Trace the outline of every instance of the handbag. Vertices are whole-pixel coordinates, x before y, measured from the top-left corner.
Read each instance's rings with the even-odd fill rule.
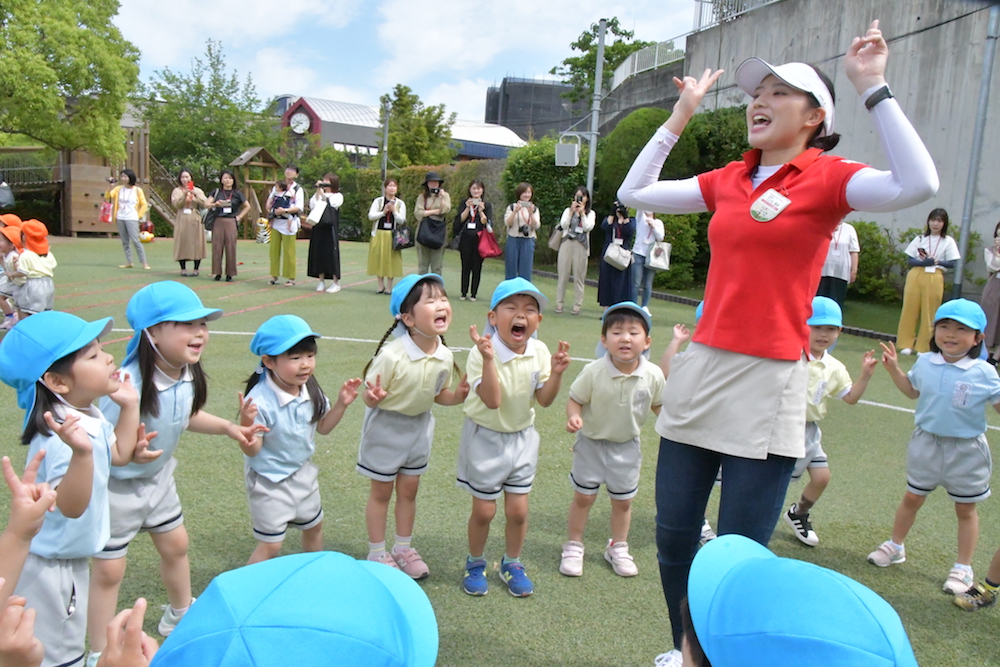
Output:
[[[556,226],[550,236],[548,242],[548,247],[554,251],[558,252],[563,239],[562,231],[560,227]]]
[[[395,225],[392,231],[392,247],[394,251],[399,251],[408,248],[413,247],[414,243],[411,230],[407,225],[403,224]]]
[[[214,224],[218,209],[214,207],[204,209],[202,216],[202,223],[205,230],[210,232],[214,229]],[[216,189],[211,196],[214,198],[218,196],[218,189]]]
[[[498,243],[494,233],[488,229],[483,229],[478,234],[479,238],[478,249],[480,256],[484,259],[501,256],[503,252]]]
[[[102,223],[112,223],[113,205],[111,202],[105,201],[100,204],[99,211],[99,221]]]
[[[611,243],[605,251],[603,259],[610,265],[622,272],[630,266],[633,258],[630,250],[626,249],[623,245],[615,243]]]
[[[446,220],[433,217],[425,217],[419,224],[416,241],[417,243],[433,250],[441,249],[444,246],[447,228]]]
[[[327,207],[327,203],[326,199],[322,199],[319,204],[311,209],[309,214],[307,217],[307,222],[313,225],[320,224],[323,214]]]
[[[671,244],[666,241],[660,241],[651,245],[645,261],[645,266],[655,271],[667,271],[670,267],[670,262]]]
[[[452,239],[449,244],[449,248],[453,250],[459,250],[460,246],[461,234],[456,234]]]

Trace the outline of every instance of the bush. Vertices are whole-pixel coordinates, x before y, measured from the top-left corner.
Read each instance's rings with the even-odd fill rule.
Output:
[[[671,243],[671,251],[670,270],[657,273],[654,279],[654,287],[660,289],[676,289],[681,290],[690,288],[696,284],[693,262],[698,252],[696,240],[700,214],[688,214],[686,215],[665,215],[656,217],[664,222],[665,240]]]
[[[901,282],[900,257],[890,231],[874,222],[866,221],[851,222],[856,229],[861,249],[859,256],[859,267],[856,281],[848,286],[848,292],[851,297],[859,300],[878,302],[893,302],[899,300],[901,293]]]

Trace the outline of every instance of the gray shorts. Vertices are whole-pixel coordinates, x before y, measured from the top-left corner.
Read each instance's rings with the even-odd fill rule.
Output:
[[[284,540],[287,527],[291,526],[303,530],[308,530],[320,524],[324,518],[318,484],[318,468],[309,460],[296,472],[279,482],[274,482],[261,475],[245,464],[245,480],[254,536],[260,542],[279,543]]]
[[[992,460],[985,433],[973,438],[957,438],[937,436],[916,427],[907,448],[907,490],[914,494],[924,496],[929,494],[938,486],[943,486],[952,502],[973,503],[983,501],[991,495],[990,480],[992,469]]]
[[[34,633],[44,646],[44,657],[41,667],[72,666],[82,666],[84,657],[89,589],[89,559],[83,558],[61,560],[44,558],[29,553],[14,593],[27,599],[26,607],[36,610]]]
[[[591,439],[578,432],[573,449],[573,461],[569,478],[576,491],[585,495],[596,495],[601,484],[605,484],[610,497],[617,500],[626,500],[636,497],[642,461],[640,438],[635,438],[626,442],[617,442]]]
[[[163,468],[150,478],[117,479],[109,477],[110,524],[111,536],[103,551],[96,554],[94,558],[113,559],[125,557],[130,543],[139,532],[166,533],[183,525],[183,517],[173,473],[177,465],[176,459],[172,458]]]
[[[525,494],[530,492],[536,471],[540,438],[533,425],[515,433],[501,433],[482,426],[466,417],[461,436],[457,472],[457,485],[468,490],[475,497],[487,500],[494,500],[500,497],[502,492]]]
[[[811,422],[807,421],[805,427],[805,456],[796,460],[795,467],[792,474],[792,479],[799,479],[803,473],[808,468],[828,468],[828,459],[821,442],[822,434],[821,430],[816,422]]]
[[[54,284],[51,277],[29,278],[25,283],[15,294],[15,304],[22,311],[28,313],[36,313],[53,310],[54,301]]]
[[[4,274],[0,274],[0,296],[5,297],[13,297],[17,291],[19,286],[14,283]]]
[[[377,481],[392,482],[397,474],[422,475],[427,469],[435,423],[434,418],[430,411],[414,416],[377,408],[366,408],[363,421],[361,441],[356,469],[360,473]]]

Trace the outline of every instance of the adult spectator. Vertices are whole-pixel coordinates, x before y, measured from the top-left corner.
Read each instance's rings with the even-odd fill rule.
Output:
[[[402,262],[402,251],[393,248],[393,232],[396,227],[405,224],[406,212],[405,202],[398,196],[398,181],[394,178],[387,178],[383,184],[383,195],[374,199],[368,213],[369,220],[373,222],[367,268],[367,274],[377,277],[378,287],[377,294],[391,293],[393,280],[403,275]]]
[[[287,165],[284,171],[285,183],[285,191],[281,194],[275,186],[269,194],[265,208],[274,213],[271,219],[270,250],[270,265],[271,279],[268,284],[277,285],[281,276],[285,278],[284,285],[290,287],[295,285],[296,271],[296,249],[295,242],[300,226],[300,215],[305,207],[303,188],[296,182],[299,172],[298,167],[294,165]],[[275,199],[281,196],[287,197],[288,205],[274,205]]]
[[[419,274],[434,273],[441,276],[446,240],[447,225],[445,216],[451,209],[450,194],[443,189],[443,180],[437,172],[426,173],[422,192],[417,198],[415,206],[415,218],[417,222],[416,241]],[[422,227],[426,239],[431,245],[420,243]]]
[[[631,264],[624,269],[618,269],[607,262],[604,258],[604,254],[611,245],[615,244],[627,248],[631,248],[636,232],[636,220],[628,215],[628,209],[616,200],[611,214],[602,220],[601,228],[604,232],[605,243],[599,268],[598,303],[602,306],[607,307],[623,301],[632,300],[632,269]]]
[[[145,219],[148,212],[148,205],[143,191],[136,183],[137,177],[133,170],[126,168],[119,173],[118,184],[105,193],[105,200],[112,203],[112,219],[116,220],[118,231],[123,247],[126,262],[118,268],[133,269],[132,248],[134,248],[139,261],[147,271],[151,268],[146,259],[144,248],[139,237],[139,221]],[[115,179],[109,178],[109,183],[115,183]]]
[[[188,277],[198,276],[201,262],[206,253],[205,236],[200,210],[205,206],[207,198],[204,192],[194,185],[192,174],[188,169],[182,169],[178,175],[178,185],[171,193],[171,204],[177,212],[174,223],[174,259],[180,264],[181,276]],[[193,261],[193,271],[187,272],[187,261]]]
[[[572,201],[562,214],[558,227],[562,235],[562,241],[559,248],[557,266],[558,273],[556,313],[563,313],[566,287],[571,275],[574,281],[574,301],[571,313],[578,316],[582,307],[588,259],[590,250],[589,233],[595,225],[595,214],[591,209],[590,194],[586,187],[580,185],[574,192]]]
[[[987,326],[984,332],[984,347],[989,351],[988,362],[996,367],[1000,348],[1000,272],[1000,229],[1000,222],[995,227],[992,244],[984,249],[984,258],[986,266],[990,274],[982,293],[980,303],[987,317]]]
[[[468,195],[457,209],[452,234],[459,237],[459,249],[461,261],[461,301],[469,297],[471,301],[476,301],[480,283],[483,258],[479,252],[479,233],[491,226],[492,216],[492,204],[484,200],[485,187],[482,181],[476,179],[471,182],[468,189]]]
[[[539,210],[532,200],[533,196],[533,188],[528,182],[522,182],[515,187],[515,201],[506,208],[504,216],[507,237],[504,250],[505,258],[505,281],[519,276],[530,282],[532,275],[533,259],[537,234],[540,224]]]
[[[656,271],[646,266],[646,258],[653,248],[655,243],[663,241],[665,232],[663,223],[647,211],[637,211],[635,219],[636,225],[635,240],[633,245],[632,282],[632,292],[629,300],[640,304],[643,308],[647,308],[652,293],[653,281]]]
[[[225,270],[226,282],[231,282],[237,273],[236,243],[238,236],[239,225],[250,209],[250,205],[241,191],[237,189],[235,173],[225,168],[220,174],[219,185],[207,199],[206,208],[215,209],[214,225],[212,231],[212,272],[215,281],[220,281],[223,273],[223,256],[225,259]]]
[[[823,266],[817,296],[823,296],[833,299],[843,309],[846,298],[847,286],[856,281],[858,268],[860,247],[856,230],[850,223],[842,221],[834,232],[830,241],[825,262]]]
[[[319,278],[316,291],[325,291],[329,293],[337,293],[341,288],[339,283],[341,272],[339,237],[339,210],[344,200],[343,194],[339,192],[339,177],[332,173],[325,173],[321,181],[316,182],[317,192],[310,198],[309,209],[314,209],[325,202],[325,207],[319,222],[313,225],[310,235],[308,254],[307,276]],[[326,287],[325,278],[331,278],[331,285]]]

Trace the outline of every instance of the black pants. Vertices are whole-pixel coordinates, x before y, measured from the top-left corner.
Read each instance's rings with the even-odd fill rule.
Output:
[[[479,240],[478,233],[463,231],[460,239],[459,248],[461,259],[461,296],[468,296],[477,297],[481,276],[483,259],[479,253],[478,246]],[[471,295],[469,292],[471,277]]]
[[[828,276],[823,276],[819,284],[817,292],[817,296],[822,296],[830,298],[837,302],[843,310],[846,297],[848,282],[845,280]]]

